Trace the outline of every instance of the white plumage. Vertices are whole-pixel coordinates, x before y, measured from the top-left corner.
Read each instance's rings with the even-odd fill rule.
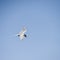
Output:
[[[20,33],[16,35],[21,39],[19,40],[22,40],[26,37],[28,36],[24,33],[27,31],[25,27],[20,31],[22,32],[18,32]]]

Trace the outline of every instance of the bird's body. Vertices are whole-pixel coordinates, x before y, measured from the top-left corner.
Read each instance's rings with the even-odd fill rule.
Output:
[[[25,34],[26,30],[26,28],[23,28],[21,32],[17,35],[20,39],[21,40],[22,40],[26,37],[28,36]]]

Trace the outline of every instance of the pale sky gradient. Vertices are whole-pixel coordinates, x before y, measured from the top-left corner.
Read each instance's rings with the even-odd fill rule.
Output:
[[[2,0],[4,1],[0,1],[0,60],[60,60],[60,1],[58,0],[42,0],[44,1],[40,0],[41,1],[34,0],[36,1],[32,0],[28,1],[29,0],[20,1],[22,0],[18,1],[8,1]],[[16,34],[19,32],[20,32],[20,31],[23,26],[26,26],[27,30],[27,33],[25,33],[29,36],[26,38],[22,41],[21,42],[19,38],[14,36]]]

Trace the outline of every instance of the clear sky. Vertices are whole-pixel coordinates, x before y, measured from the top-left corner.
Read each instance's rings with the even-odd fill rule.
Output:
[[[3,0],[3,1],[0,0],[0,60],[60,60],[60,1],[58,0],[39,0],[41,1],[34,0],[36,1],[32,0],[28,1],[29,0],[11,1],[7,1]],[[21,30],[24,25],[27,29],[27,32],[26,33],[28,37],[26,38],[22,41],[21,42],[19,38],[14,36],[16,34]]]

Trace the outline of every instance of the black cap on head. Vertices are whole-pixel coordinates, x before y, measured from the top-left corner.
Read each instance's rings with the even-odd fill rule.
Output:
[[[24,37],[27,37],[26,33],[25,35],[24,33]]]

